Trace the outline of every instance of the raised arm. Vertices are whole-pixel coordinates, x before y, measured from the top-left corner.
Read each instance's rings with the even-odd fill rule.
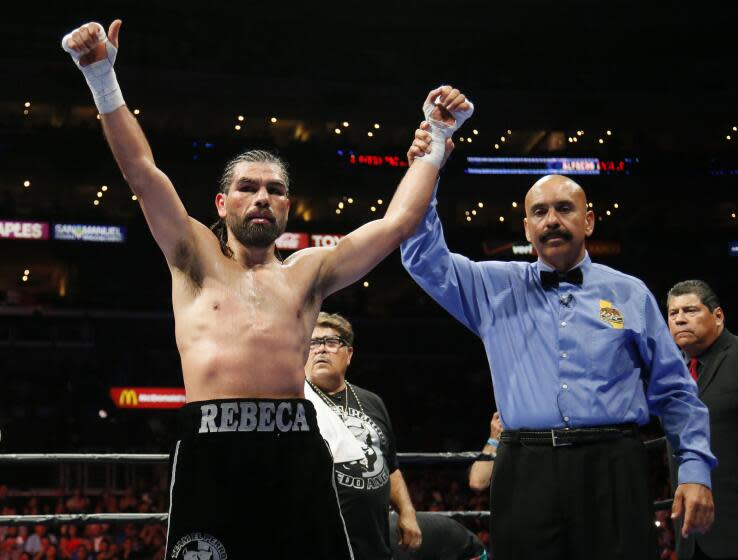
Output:
[[[137,120],[125,105],[113,68],[118,49],[121,20],[114,20],[109,29],[109,39],[99,23],[88,23],[66,35],[62,41],[62,47],[69,53],[86,78],[101,117],[105,136],[122,174],[140,203],[148,224],[157,243],[162,250],[170,266],[181,268],[188,262],[194,243],[193,225],[169,178],[156,166],[151,149]]]
[[[473,111],[473,107],[463,94],[449,86],[442,86],[429,93],[424,105],[424,111],[434,127],[433,157],[424,158],[421,163],[410,167],[400,183],[383,218],[366,224],[344,237],[336,247],[326,251],[321,267],[319,282],[322,293],[326,296],[356,281],[366,274],[414,232],[421,220],[431,199],[438,171],[453,147],[450,137]]]

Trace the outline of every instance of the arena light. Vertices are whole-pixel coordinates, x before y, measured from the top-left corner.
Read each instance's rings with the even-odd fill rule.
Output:
[[[26,101],[24,104],[25,109],[26,108],[30,108],[31,107],[31,103],[30,101]]]
[[[610,216],[611,215],[611,211],[609,210],[607,210],[606,213],[607,216]]]
[[[367,134],[368,137],[373,137],[373,133],[372,131],[368,131]]]
[[[460,142],[464,142],[466,140],[462,137],[459,138]]]
[[[590,203],[589,201],[588,205],[591,209],[593,207],[593,203],[591,201]]]
[[[234,126],[234,128],[236,131],[240,131],[241,130],[241,126],[237,124],[237,125]]]
[[[479,134],[477,129],[473,129],[473,131],[472,131],[474,135],[478,135]]]
[[[23,275],[25,276],[29,276],[30,274],[30,269],[25,269]]]
[[[28,114],[29,116],[29,111],[28,109],[24,109],[23,114],[27,116]]]
[[[614,208],[617,209],[619,208],[619,205],[616,201],[613,205]]]
[[[340,135],[341,133],[341,129],[339,128],[335,128],[334,130],[335,134]]]
[[[134,114],[135,115],[139,115],[141,113],[140,109],[136,108],[136,110],[135,108],[133,112]]]
[[[377,204],[382,205],[383,203],[383,199],[377,199]]]
[[[732,138],[731,137],[731,135],[726,135],[726,138],[729,142]]]
[[[499,216],[499,220],[500,222],[504,222],[505,220],[504,216]]]
[[[598,143],[601,144],[605,143],[604,142],[604,141],[601,137],[599,140],[598,138]]]
[[[472,218],[469,216],[466,217],[467,222],[471,222]]]
[[[108,416],[108,414],[106,410],[102,409],[100,409],[98,413],[99,417],[102,419],[106,419]]]
[[[578,138],[577,137],[573,137],[573,142],[576,143],[578,142]]]
[[[100,198],[104,195],[103,194],[102,191],[98,191],[96,194],[97,197]]]
[[[23,282],[27,282],[28,281],[28,277],[29,276],[25,275],[21,277]]]
[[[26,188],[30,187],[31,185],[31,184],[30,180],[26,180],[23,182],[23,186]]]
[[[578,130],[576,134],[578,135],[576,136],[582,136],[584,135],[584,131],[582,130]]]
[[[477,211],[476,210],[472,210],[471,213],[474,217],[475,216],[477,215]]]
[[[341,210],[340,209],[337,209],[336,208],[335,213],[340,215],[341,214]]]
[[[100,201],[96,199],[93,201],[93,205],[98,206],[100,203]]]
[[[244,116],[242,115],[238,115],[237,118],[238,121],[243,122],[244,120]]]
[[[465,211],[465,215],[468,216],[470,215],[470,211]]]
[[[101,190],[102,192],[106,192],[108,189],[109,188],[105,185],[102,185]]]
[[[479,208],[483,208],[484,206],[483,202],[478,202],[478,204],[477,204]]]
[[[731,212],[731,217],[732,219],[736,219],[736,214],[734,211],[732,214]]]
[[[275,117],[271,117],[270,121],[272,124],[277,123],[277,120],[279,120]]]
[[[572,137],[568,137],[568,142],[571,143],[573,142],[573,138]]]
[[[509,129],[506,131],[508,136],[511,135],[512,135],[512,131]]]
[[[517,208],[518,205],[517,202],[513,201],[512,203],[512,207],[515,208]]]
[[[339,202],[338,204],[338,208],[341,209],[345,208],[344,207],[344,203],[343,202]]]
[[[351,124],[347,121],[343,121],[342,124],[342,125],[344,128],[348,128],[350,125]]]
[[[500,141],[504,143],[506,141],[506,137],[505,136],[501,136],[500,139]]]
[[[472,143],[472,139],[471,137],[467,137],[467,141],[468,143]]]
[[[733,126],[732,129],[734,131],[738,131],[738,127],[737,126]]]
[[[376,208],[375,206],[371,206],[370,208],[371,212],[376,212]]]
[[[380,128],[380,124],[378,123],[376,123],[373,125],[375,129],[379,129]]]
[[[347,200],[347,201],[349,204],[353,204],[354,200],[353,198],[349,197]]]
[[[499,149],[499,144],[494,144],[494,147],[496,150]]]
[[[607,136],[611,136],[612,135],[612,131],[611,130],[607,130],[606,133]]]
[[[137,201],[138,199],[139,198],[135,195],[132,195],[131,198],[132,201]]]
[[[370,285],[368,281],[364,281],[363,283],[363,287],[366,288],[368,288]]]

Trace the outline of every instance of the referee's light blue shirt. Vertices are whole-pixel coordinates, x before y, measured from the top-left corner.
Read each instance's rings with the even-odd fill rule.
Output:
[[[652,294],[640,280],[591,261],[587,254],[577,266],[583,270],[582,286],[562,282],[558,288],[543,289],[539,271],[553,269],[542,262],[476,262],[449,251],[445,242],[434,199],[417,232],[401,246],[403,264],[418,284],[443,307],[482,339],[487,353],[497,405],[505,428],[543,429],[648,422],[650,414],[659,416],[679,463],[679,483],[692,482],[710,486],[710,471],[717,463],[709,447],[708,411],[697,395],[697,390]]]

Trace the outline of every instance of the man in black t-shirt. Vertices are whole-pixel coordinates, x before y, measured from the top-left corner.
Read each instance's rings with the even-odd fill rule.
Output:
[[[391,504],[398,514],[399,541],[404,548],[417,549],[421,543],[421,533],[406,485],[397,464],[394,436],[386,407],[379,396],[346,381],[346,370],[353,356],[353,330],[349,322],[340,315],[321,312],[311,337],[309,356],[306,365],[306,376],[316,395],[339,417],[361,445],[364,455],[362,460],[335,464],[335,480],[342,512],[356,560],[389,560],[393,557],[390,543],[388,511]]]

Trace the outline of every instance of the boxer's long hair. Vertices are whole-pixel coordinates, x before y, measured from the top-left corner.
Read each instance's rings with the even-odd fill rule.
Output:
[[[275,154],[266,150],[256,149],[246,151],[228,161],[221,176],[219,183],[219,192],[223,194],[228,194],[230,186],[232,182],[235,169],[237,165],[244,162],[252,163],[268,163],[277,165],[283,177],[288,195],[290,180],[286,162],[281,158]],[[225,220],[220,218],[209,227],[214,232],[220,243],[221,250],[226,257],[230,258],[234,255],[228,244],[228,233]],[[275,247],[275,252],[279,258],[280,256]]]

